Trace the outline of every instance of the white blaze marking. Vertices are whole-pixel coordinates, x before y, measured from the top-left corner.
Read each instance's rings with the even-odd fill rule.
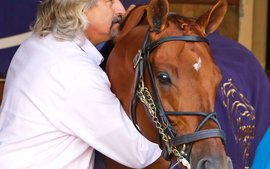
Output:
[[[193,66],[196,71],[199,71],[200,70],[202,61],[200,57],[199,56],[197,61]]]

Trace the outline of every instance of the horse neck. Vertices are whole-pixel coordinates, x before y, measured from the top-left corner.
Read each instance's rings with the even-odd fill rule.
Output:
[[[116,41],[115,45],[108,58],[106,66],[106,71],[108,75],[109,79],[111,83],[111,90],[114,92],[121,102],[126,112],[129,112],[132,94],[135,72],[133,65],[133,60],[138,51],[141,47],[142,42],[147,28],[146,26],[139,26],[130,31],[127,35]]]

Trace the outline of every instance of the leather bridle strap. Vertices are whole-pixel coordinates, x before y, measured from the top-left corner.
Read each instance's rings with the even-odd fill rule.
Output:
[[[205,139],[209,138],[213,138],[216,137],[224,139],[225,137],[224,131],[223,131],[220,129],[209,129],[205,130],[201,130],[190,134],[182,135],[179,137],[172,138],[172,142],[171,142],[173,146],[175,146],[190,143]]]
[[[218,129],[216,129],[221,131],[205,130],[203,131],[208,131],[210,132],[206,134],[206,136],[204,137],[209,138],[207,135],[211,136],[212,137],[219,137],[221,138],[224,145],[225,145],[226,141],[226,138],[224,132],[220,129],[221,127],[217,119],[217,115],[216,112],[212,112],[208,114],[207,114],[203,112],[171,112],[165,111],[165,114],[168,115],[173,115],[180,116],[178,115],[185,116],[183,115],[190,116],[201,116],[205,117],[197,127],[195,131],[196,132],[191,134],[185,135],[181,135],[182,138],[183,136],[183,140],[189,140],[189,138],[185,139],[185,137],[190,137],[195,138],[197,137],[196,134],[201,135],[204,133],[198,133],[198,132],[209,119],[213,120],[218,126]],[[213,136],[214,135],[218,132],[219,133],[215,136]],[[189,142],[194,142],[190,140]],[[177,138],[174,140],[178,140]],[[201,139],[196,139],[199,140]],[[201,136],[198,136],[199,137]]]
[[[144,75],[145,61],[147,58],[147,56],[146,56],[149,51],[146,47],[150,45],[148,45],[149,41],[149,29],[148,29],[144,38],[143,43],[140,49],[134,58],[133,63],[134,61],[135,76],[133,89],[133,93],[131,101],[130,109],[131,113],[132,121],[136,129],[142,134],[137,124],[137,114],[136,110],[138,101],[138,97],[137,93],[139,86],[140,81],[144,81]],[[149,113],[146,114],[149,116],[150,120],[151,118],[149,115]],[[151,119],[150,121],[153,123]],[[147,110],[146,111],[147,113]]]
[[[153,99],[158,113],[157,114],[159,119],[161,123],[164,127],[166,131],[166,135],[167,134],[172,138],[174,138],[176,136],[176,132],[168,120],[165,110],[163,108],[160,98],[158,94],[158,91],[155,83],[154,76],[152,70],[151,65],[148,59],[145,61],[147,66],[146,65],[149,74],[150,86],[151,86],[152,94]],[[150,52],[147,57],[148,58],[150,54]]]
[[[150,53],[158,46],[162,43],[170,41],[178,41],[193,42],[204,42],[209,43],[207,38],[199,36],[167,36],[169,37],[162,38],[151,43],[150,48]]]
[[[167,111],[164,113],[168,116],[171,115],[175,115],[175,116],[179,115],[184,116],[201,116],[206,117],[207,115],[206,113],[202,112],[177,112]],[[212,112],[208,114],[209,117],[209,114],[214,114],[212,115],[211,115],[209,119],[213,120],[217,125],[218,123],[219,128],[221,128],[221,127],[217,119],[217,114],[214,112]]]

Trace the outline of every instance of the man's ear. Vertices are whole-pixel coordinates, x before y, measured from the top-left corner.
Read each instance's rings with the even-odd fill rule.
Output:
[[[147,19],[150,27],[150,31],[153,32],[159,33],[160,32],[166,27],[168,15],[169,13],[169,5],[168,0],[151,0],[150,4],[148,5],[147,12]]]

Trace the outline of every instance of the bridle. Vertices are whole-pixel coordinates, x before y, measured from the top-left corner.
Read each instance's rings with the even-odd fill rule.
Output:
[[[161,101],[159,97],[155,83],[154,77],[149,59],[149,57],[152,51],[161,44],[170,41],[205,42],[203,43],[208,43],[207,38],[199,36],[170,36],[151,42],[149,36],[149,30],[147,30],[142,47],[141,48],[136,55],[134,59],[135,77],[135,81],[133,90],[133,94],[131,104],[131,110],[132,120],[136,128],[140,131],[137,125],[137,117],[136,108],[139,99],[143,103],[145,110],[147,113],[158,132],[160,139],[159,145],[162,149],[162,140],[164,145],[162,154],[166,160],[171,160],[174,155],[176,159],[176,164],[169,168],[173,169],[177,165],[181,163],[189,169],[190,167],[190,160],[192,145],[195,142],[204,139],[215,137],[221,138],[225,145],[225,135],[223,129],[222,131],[218,121],[216,112],[204,113],[206,112],[175,112],[165,111],[162,106]],[[194,133],[183,135],[177,136],[174,129],[168,120],[167,115],[196,116],[200,116],[204,118],[197,127]],[[214,121],[219,127],[214,129],[201,130],[208,120]],[[149,74],[151,94],[148,89],[144,84],[144,78],[145,70],[147,70]],[[182,146],[182,150],[180,150],[176,147],[180,145]],[[185,148],[188,143],[189,148]]]

